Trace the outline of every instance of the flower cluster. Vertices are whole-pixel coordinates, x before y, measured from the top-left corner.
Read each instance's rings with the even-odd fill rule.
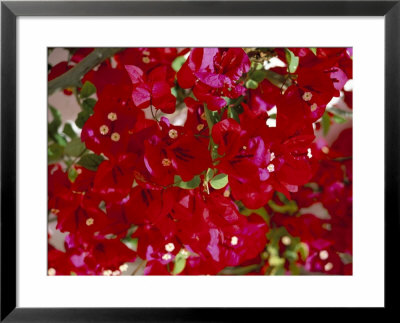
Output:
[[[120,275],[135,263],[137,272],[156,275],[277,274],[352,274],[352,130],[347,127],[332,143],[325,135],[340,124],[348,124],[351,113],[351,92],[343,88],[352,78],[352,59],[347,48],[131,48],[119,52],[82,76],[80,87],[64,90],[65,95],[74,92],[81,109],[74,125],[66,123],[62,133],[59,112],[51,106],[52,119],[49,128],[48,204],[50,221],[56,221],[56,229],[64,234],[64,247],[57,249],[49,242],[48,257],[49,275]],[[80,49],[71,52],[70,60],[56,65],[49,71],[49,82],[82,61],[93,49]],[[331,104],[334,97],[341,99],[346,111]]]

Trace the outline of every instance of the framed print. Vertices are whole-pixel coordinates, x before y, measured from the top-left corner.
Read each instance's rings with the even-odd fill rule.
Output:
[[[391,309],[395,304],[390,292],[399,280],[394,272],[399,228],[398,192],[399,24],[400,4],[396,1],[209,1],[36,2],[2,1],[1,158],[1,319],[7,322],[36,320],[43,321],[234,321],[239,313],[246,315],[266,315],[271,308],[364,308]]]

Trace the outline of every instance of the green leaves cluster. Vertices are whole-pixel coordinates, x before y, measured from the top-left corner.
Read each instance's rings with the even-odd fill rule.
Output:
[[[91,82],[87,81],[86,81],[82,87],[78,97],[77,95],[76,97],[78,102],[81,107],[81,112],[79,112],[77,117],[75,121],[75,124],[80,128],[82,128],[85,123],[94,112],[94,107],[97,102],[94,98],[90,98],[88,97],[96,93],[96,88]]]
[[[284,275],[286,271],[286,264],[292,273],[293,274],[298,275],[300,272],[300,268],[297,264],[298,260],[301,259],[305,261],[308,255],[308,246],[300,241],[300,238],[291,236],[287,231],[285,227],[272,228],[267,235],[269,242],[267,246],[267,250],[263,255],[263,256],[270,266],[265,275]]]
[[[261,83],[267,76],[267,71],[266,71],[261,63],[254,63],[253,62],[252,67],[247,76],[247,80],[245,84],[246,88],[253,89],[257,89],[260,82]]]
[[[61,133],[60,128],[62,124],[61,114],[56,108],[49,106],[50,111],[53,119],[48,125],[48,136],[49,140],[48,151],[48,162],[53,163],[63,160],[67,166],[68,177],[73,183],[78,175],[77,171],[73,165],[76,164],[84,167],[90,170],[95,171],[104,159],[103,157],[89,152],[80,138],[74,130],[73,125],[66,122]],[[81,128],[94,111],[94,107],[97,101],[89,96],[91,96],[96,93],[96,87],[88,81],[83,84],[79,96],[74,88],[76,98],[81,109],[75,121],[76,125]]]

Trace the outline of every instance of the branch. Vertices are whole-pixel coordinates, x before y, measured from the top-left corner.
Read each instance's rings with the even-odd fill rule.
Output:
[[[64,89],[70,87],[78,87],[82,86],[81,82],[81,78],[88,72],[96,66],[108,58],[112,56],[118,52],[122,50],[122,48],[97,48],[72,68],[63,74],[52,80],[48,84],[48,96],[58,89]]]

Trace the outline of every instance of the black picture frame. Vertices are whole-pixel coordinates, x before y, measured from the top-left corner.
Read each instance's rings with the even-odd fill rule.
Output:
[[[16,164],[17,160],[16,149],[16,20],[18,16],[384,16],[385,22],[385,186],[385,307],[373,312],[382,319],[382,310],[387,311],[396,308],[396,298],[392,293],[399,284],[399,275],[394,262],[398,255],[398,240],[400,230],[399,204],[400,156],[399,142],[400,79],[400,0],[394,1],[135,1],[67,2],[47,1],[43,2],[5,1],[1,3],[1,322],[111,322],[208,321],[235,321],[239,319],[247,321],[252,317],[268,317],[277,311],[289,317],[298,315],[287,309],[270,309],[216,308],[212,309],[152,308],[16,308]],[[328,309],[323,315],[335,315],[337,309]],[[368,315],[373,318],[372,312],[368,311]]]

